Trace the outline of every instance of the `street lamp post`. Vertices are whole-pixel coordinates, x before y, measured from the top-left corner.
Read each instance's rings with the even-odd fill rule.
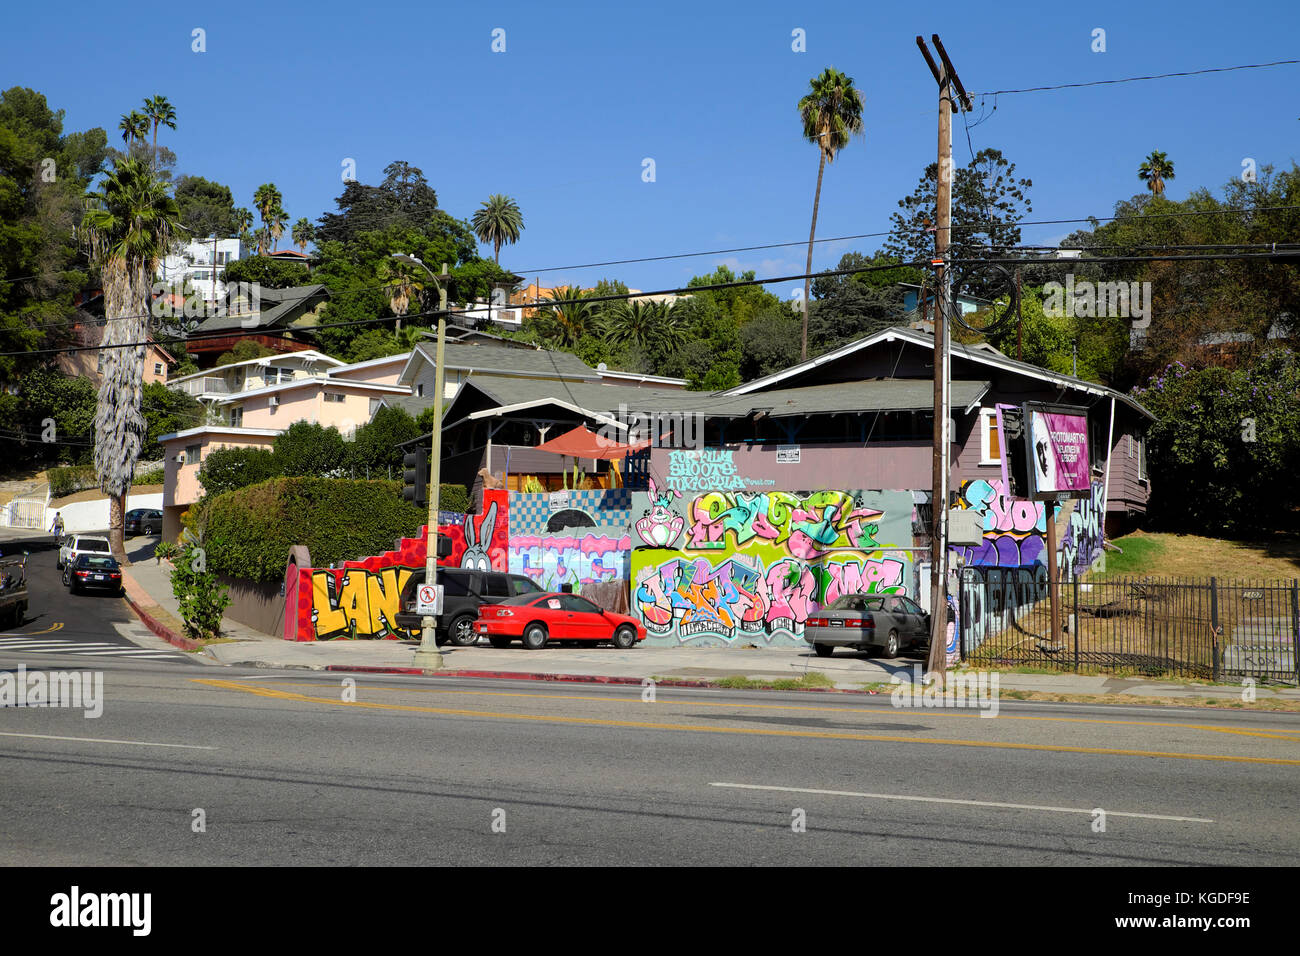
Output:
[[[440,496],[441,423],[444,386],[444,353],[447,300],[446,282],[449,277],[447,264],[443,262],[441,276],[436,275],[418,258],[412,255],[395,253],[392,257],[422,267],[438,287],[439,299],[435,365],[434,405],[431,458],[429,474],[428,511],[426,534],[426,584],[437,587],[437,533]],[[442,667],[443,659],[436,642],[436,616],[427,615],[422,618],[422,640],[414,658],[415,664],[425,670],[436,670]]]

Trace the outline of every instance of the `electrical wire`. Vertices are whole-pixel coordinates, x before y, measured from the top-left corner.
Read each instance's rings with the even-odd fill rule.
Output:
[[[1292,59],[1262,63],[1248,64],[1218,68],[1214,68],[1112,79],[1043,86],[1029,88],[1000,90],[972,93],[971,96],[994,96],[1049,91],[1105,85],[1113,85],[1170,78],[1186,77],[1209,74],[1266,68],[1277,66],[1300,64],[1300,60]]]

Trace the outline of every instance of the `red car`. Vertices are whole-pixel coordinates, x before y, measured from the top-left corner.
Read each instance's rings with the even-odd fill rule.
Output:
[[[585,598],[574,594],[551,593],[517,595],[497,604],[481,606],[475,627],[476,633],[487,636],[493,647],[503,648],[518,638],[527,649],[540,649],[550,641],[569,641],[611,642],[617,648],[626,649],[647,638],[645,628],[635,618],[603,610]]]

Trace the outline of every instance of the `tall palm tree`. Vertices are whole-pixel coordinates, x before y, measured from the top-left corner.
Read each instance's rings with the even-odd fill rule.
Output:
[[[425,287],[424,281],[425,273],[416,266],[403,260],[390,258],[382,261],[380,267],[380,275],[389,294],[390,307],[397,318],[394,329],[401,332],[401,318],[408,313],[411,300],[419,295]]]
[[[152,124],[153,136],[152,148],[156,163],[157,147],[157,134],[160,124],[176,131],[176,114],[174,108],[164,96],[157,95],[145,99],[143,113]]]
[[[1169,160],[1163,151],[1153,151],[1140,166],[1138,174],[1139,178],[1146,183],[1154,196],[1163,196],[1165,181],[1175,179],[1173,162]]]
[[[148,133],[149,118],[135,109],[122,116],[118,129],[122,131],[122,138],[129,151],[131,146],[142,139]]]
[[[493,194],[472,216],[471,224],[478,238],[485,243],[492,243],[494,248],[494,261],[499,262],[499,250],[503,243],[513,244],[519,240],[521,232],[524,228],[521,212],[515,200],[502,194]]]
[[[252,237],[250,231],[254,221],[254,216],[248,209],[242,207],[235,209],[234,216],[234,221],[236,228],[238,238],[244,241],[250,241]]]
[[[685,329],[672,307],[666,303],[637,299],[616,304],[602,313],[602,333],[611,345],[631,344],[646,354],[655,353],[664,354],[680,347],[685,341]]]
[[[547,295],[548,302],[541,308],[555,321],[557,328],[555,343],[565,347],[574,347],[588,330],[588,326],[592,317],[592,305],[586,301],[585,293],[577,286],[553,288]]]
[[[264,226],[265,233],[269,236],[269,222],[274,211],[280,208],[283,197],[274,184],[266,183],[258,187],[253,196],[254,206],[261,216]],[[258,255],[263,255],[265,251],[263,243],[259,240]]]
[[[123,553],[125,499],[134,478],[135,465],[148,429],[140,410],[151,289],[159,262],[166,254],[173,231],[179,228],[179,208],[149,165],[136,157],[119,160],[98,191],[89,194],[82,229],[91,259],[100,266],[107,321],[101,345],[104,363],[95,419],[94,465],[101,489],[110,497],[110,546],[115,553]]]
[[[310,221],[306,217],[302,217],[293,225],[292,236],[293,241],[299,248],[300,252],[305,254],[307,245],[314,240],[315,232],[314,227]]]
[[[810,274],[824,168],[827,162],[833,162],[838,152],[847,146],[852,135],[861,135],[864,130],[863,116],[864,98],[862,92],[854,87],[852,78],[828,66],[821,75],[810,80],[810,91],[798,103],[805,138],[819,150],[819,168],[808,251],[806,273]],[[804,282],[801,360],[807,359],[810,276]]]
[[[278,251],[278,242],[284,232],[289,220],[287,212],[281,207],[277,206],[271,213],[270,219],[268,223],[268,228],[274,242],[274,246],[273,251]]]

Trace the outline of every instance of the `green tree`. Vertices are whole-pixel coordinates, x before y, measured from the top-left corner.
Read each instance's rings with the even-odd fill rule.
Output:
[[[267,227],[274,243],[274,247],[272,251],[278,251],[278,243],[285,230],[288,223],[289,217],[286,211],[282,207],[278,206],[271,212]]]
[[[117,163],[98,191],[87,195],[89,207],[81,223],[92,260],[98,264],[103,284],[107,322],[101,346],[105,358],[95,424],[94,462],[102,491],[110,497],[110,546],[115,553],[123,553],[124,505],[148,426],[140,412],[150,295],[157,268],[168,247],[173,232],[179,225],[179,209],[151,168],[139,160],[129,159]]]
[[[274,214],[281,209],[282,195],[273,183],[265,183],[258,187],[253,196],[254,207],[260,215],[263,222],[263,231],[259,239],[257,255],[264,255],[268,248],[271,229],[271,221]]]
[[[1175,178],[1173,162],[1169,160],[1163,151],[1154,151],[1139,165],[1138,178],[1145,182],[1153,195],[1159,197],[1163,197],[1165,181]]]
[[[223,282],[243,282],[260,284],[264,288],[277,289],[288,288],[310,284],[312,280],[311,274],[305,266],[299,263],[274,260],[267,257],[252,257],[233,261],[225,266],[222,276]]]
[[[273,449],[283,475],[291,477],[341,477],[346,463],[347,449],[344,440],[336,428],[322,426],[317,423],[301,421],[294,423],[274,439]]]
[[[492,194],[472,216],[471,222],[477,236],[480,240],[493,246],[494,254],[494,262],[499,262],[499,251],[502,244],[512,244],[518,241],[524,227],[521,213],[517,201],[503,194]]]
[[[808,250],[806,272],[811,274],[813,252],[821,189],[825,165],[834,160],[839,151],[848,145],[852,136],[862,134],[864,130],[863,117],[864,97],[861,91],[855,88],[853,79],[841,72],[829,67],[810,81],[810,92],[800,99],[798,106],[805,139],[818,148],[819,167]],[[806,360],[808,349],[808,303],[810,298],[809,279],[805,278],[804,286],[801,358]]]
[[[1033,207],[1026,191],[1033,185],[1030,179],[1015,179],[1015,164],[1009,162],[998,149],[982,149],[966,167],[955,171],[952,195],[952,222],[949,254],[957,263],[950,271],[954,294],[964,293],[992,300],[1009,288],[1010,276],[1004,269],[983,264],[981,260],[1012,257],[1022,238],[1019,223]],[[929,260],[934,250],[933,228],[937,198],[937,162],[926,168],[915,191],[897,203],[903,212],[891,215],[893,226],[883,252],[902,262]]]
[[[401,477],[403,451],[398,444],[420,436],[420,432],[415,420],[411,415],[401,408],[383,406],[377,410],[369,423],[357,429],[354,439],[349,445],[349,463],[356,477],[361,478]]]
[[[231,191],[228,186],[196,176],[181,176],[175,181],[175,197],[180,214],[180,223],[193,237],[200,238],[216,235],[220,237],[236,236],[240,229]]]
[[[212,451],[204,458],[199,471],[199,480],[203,487],[205,496],[211,497],[237,489],[250,486],[281,475],[280,464],[272,450],[264,448],[250,448],[224,447]]]
[[[203,425],[205,418],[205,411],[201,402],[186,393],[170,388],[158,381],[144,384],[142,391],[142,406],[146,423],[146,437],[139,457],[148,460],[157,460],[165,454],[165,449],[157,442],[160,436]]]
[[[137,110],[132,110],[121,117],[118,128],[121,133],[124,144],[131,147],[142,140],[148,134],[149,118]]]
[[[300,252],[305,254],[307,245],[313,241],[315,236],[315,230],[312,224],[307,218],[303,217],[298,220],[293,226],[292,237],[293,241],[299,248]]]
[[[161,94],[144,100],[143,112],[152,127],[153,136],[152,147],[153,154],[157,156],[157,133],[160,125],[176,131],[176,113],[169,101]]]
[[[229,350],[220,354],[214,364],[218,367],[259,358],[275,355],[275,351],[252,339],[242,339]]]

